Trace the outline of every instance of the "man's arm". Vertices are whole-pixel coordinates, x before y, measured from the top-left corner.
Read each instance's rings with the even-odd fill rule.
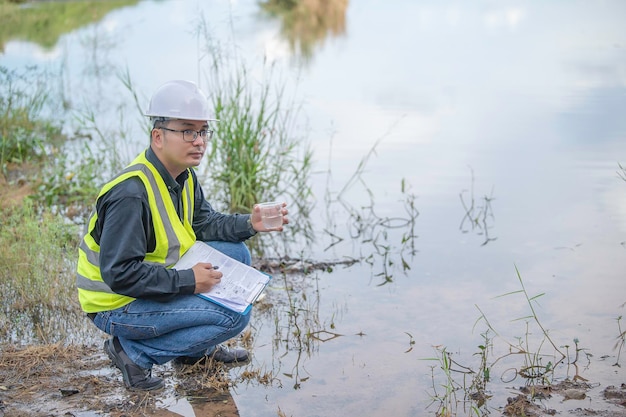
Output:
[[[221,241],[238,242],[243,241],[255,235],[256,231],[252,227],[249,221],[250,215],[246,214],[225,214],[215,211],[210,204],[205,198],[202,188],[198,182],[193,172],[195,188],[195,207],[194,212],[193,227],[197,240],[206,241],[218,240]]]

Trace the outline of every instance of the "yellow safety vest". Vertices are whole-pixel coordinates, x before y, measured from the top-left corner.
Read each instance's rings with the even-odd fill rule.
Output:
[[[183,222],[179,217],[164,181],[153,164],[149,162],[143,151],[125,170],[103,187],[98,196],[100,198],[114,186],[131,177],[140,177],[146,189],[150,208],[153,215],[153,222],[156,239],[156,246],[153,252],[146,253],[144,263],[157,264],[170,269],[188,249],[195,243],[196,237],[192,227],[194,207],[194,186],[191,172],[183,187]],[[88,313],[111,310],[121,307],[133,301],[134,298],[118,294],[112,291],[102,279],[99,260],[100,248],[91,235],[97,221],[97,211],[90,216],[85,235],[79,247],[79,256],[77,268],[77,284],[79,300],[83,310]]]

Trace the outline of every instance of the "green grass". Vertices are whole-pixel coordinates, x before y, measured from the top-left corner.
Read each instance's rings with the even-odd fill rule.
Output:
[[[7,164],[20,164],[28,162],[40,162],[46,158],[47,146],[59,142],[62,138],[61,129],[59,123],[44,116],[45,106],[50,100],[46,85],[47,75],[35,68],[28,68],[22,72],[12,71],[0,66],[0,163],[6,176]]]
[[[30,197],[40,207],[52,207],[64,213],[84,213],[93,201],[98,192],[98,187],[109,161],[118,160],[107,145],[107,140],[94,141],[101,149],[95,150],[86,141],[73,152],[67,152],[67,146],[72,140],[63,133],[65,116],[71,116],[81,124],[82,129],[103,133],[95,127],[95,120],[87,115],[71,114],[58,111],[60,100],[52,94],[50,86],[57,82],[56,76],[33,67],[18,71],[0,67],[0,165],[6,181],[11,185],[17,178],[28,183],[34,192]],[[55,118],[51,116],[51,109],[56,109]]]
[[[43,308],[50,309],[65,309],[75,297],[74,278],[74,268],[78,239],[77,226],[70,225],[59,216],[46,212],[39,212],[27,199],[23,205],[0,210],[0,245],[3,249],[0,253],[0,291],[3,297],[3,313]]]

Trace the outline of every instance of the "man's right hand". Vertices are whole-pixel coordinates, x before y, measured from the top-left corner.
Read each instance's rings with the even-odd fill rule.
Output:
[[[223,274],[217,270],[214,269],[212,263],[197,263],[192,269],[194,273],[195,281],[195,289],[194,293],[202,293],[210,291],[214,285],[220,283],[222,278]]]

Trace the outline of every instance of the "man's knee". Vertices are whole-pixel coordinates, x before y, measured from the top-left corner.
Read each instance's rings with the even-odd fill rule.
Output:
[[[251,265],[251,254],[247,246],[242,242],[235,242],[213,241],[207,241],[206,243],[210,246],[217,250],[234,259],[247,265]]]

